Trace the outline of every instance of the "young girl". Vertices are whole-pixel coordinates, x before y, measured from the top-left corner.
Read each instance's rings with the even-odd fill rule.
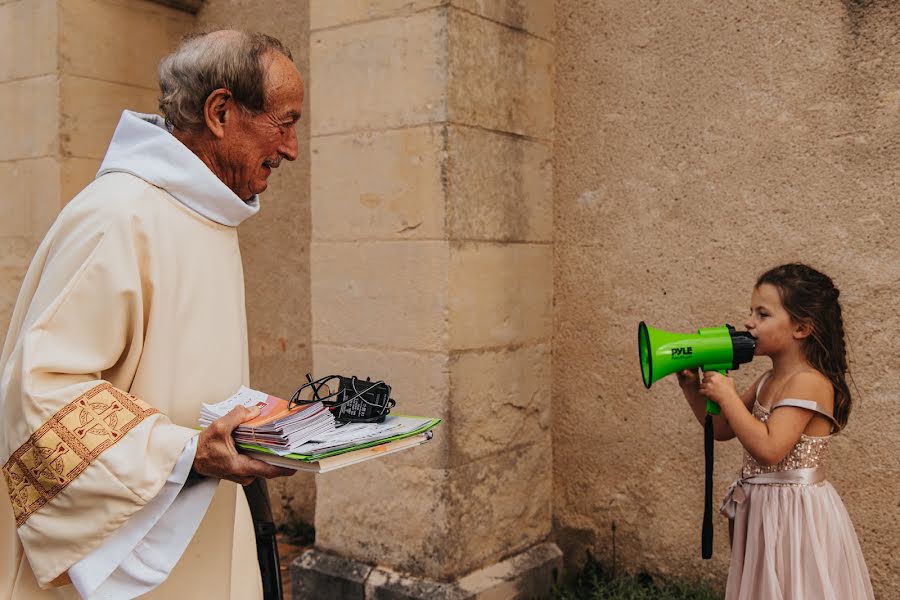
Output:
[[[703,424],[707,396],[721,406],[721,415],[713,417],[716,440],[727,440],[737,436],[745,451],[741,476],[729,489],[721,510],[732,522],[732,556],[726,590],[727,600],[784,599],[850,600],[874,598],[871,584],[854,528],[840,498],[825,476],[830,439],[846,425],[852,401],[845,377],[847,366],[839,292],[829,277],[803,264],[788,264],[774,268],[760,276],[752,292],[750,316],[745,325],[756,341],[755,354],[771,357],[773,367],[740,396],[732,379],[715,372],[704,373],[701,381],[696,371],[682,371],[677,377],[697,419]]]

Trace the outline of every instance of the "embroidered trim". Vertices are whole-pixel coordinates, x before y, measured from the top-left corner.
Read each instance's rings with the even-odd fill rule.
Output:
[[[128,432],[148,417],[160,412],[134,396],[125,393],[106,382],[92,388],[65,406],[38,429],[13,454],[2,469],[18,527],[25,523],[28,518],[62,491],[104,451],[119,441]]]

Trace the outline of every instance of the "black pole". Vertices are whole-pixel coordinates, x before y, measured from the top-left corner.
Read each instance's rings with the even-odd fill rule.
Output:
[[[272,514],[265,479],[258,478],[244,488],[253,521],[256,538],[257,556],[260,568],[264,595],[264,600],[283,600],[283,594],[275,527]]]
[[[704,511],[702,529],[701,555],[703,559],[709,559],[712,555],[713,532],[712,513],[713,464],[714,454],[713,447],[714,441],[712,415],[707,414],[705,418],[704,429],[705,480]]]

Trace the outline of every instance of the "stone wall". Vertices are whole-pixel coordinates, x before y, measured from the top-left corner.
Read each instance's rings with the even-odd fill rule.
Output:
[[[583,560],[585,548],[609,562],[615,550],[619,568],[702,578],[723,585],[729,556],[726,521],[718,517],[714,560],[704,563],[699,556],[703,483],[702,432],[671,377],[647,391],[641,386],[635,339],[640,319],[663,329],[686,331],[727,322],[742,326],[755,276],[771,266],[793,260],[807,261],[831,275],[839,286],[849,335],[851,371],[858,390],[848,429],[834,442],[829,477],[846,503],[862,545],[878,597],[900,597],[900,568],[896,560],[900,528],[895,491],[900,462],[896,449],[900,427],[900,372],[896,367],[900,267],[898,189],[900,141],[900,6],[891,2],[654,2],[563,0],[557,1],[554,388],[554,515],[557,540],[572,562]],[[722,495],[741,462],[738,442],[718,445],[716,491]],[[768,359],[757,360],[733,374],[742,389],[767,368]]]
[[[380,564],[427,580],[449,582],[545,542],[550,530],[550,358],[552,271],[551,152],[553,131],[552,78],[553,68],[552,3],[536,11],[517,1],[485,3],[456,0],[424,0],[412,3],[312,1],[310,6],[313,242],[311,255],[314,363],[320,373],[349,372],[388,378],[400,403],[399,412],[446,418],[429,447],[344,470],[341,476],[320,477],[316,512],[317,550],[349,557],[368,565]]]
[[[261,211],[238,228],[244,267],[250,348],[251,386],[288,398],[312,370],[309,263],[310,225],[310,189],[309,102],[311,82],[309,72],[309,3],[292,0],[268,0],[264,3],[249,3],[232,0],[206,0],[197,15],[195,29],[201,31],[224,28],[236,28],[260,31],[276,37],[289,47],[306,86],[303,117],[297,127],[299,158],[291,163],[285,162],[271,177],[268,188],[261,196]],[[315,477],[308,473],[299,473],[291,477],[273,480],[268,483],[276,523],[290,523],[299,520],[312,524],[315,512]]]
[[[184,12],[139,0],[16,0],[0,2],[0,132],[0,190],[0,299],[0,337],[4,338],[21,280],[39,242],[62,206],[93,178],[123,108],[152,112],[156,106],[156,62],[190,26],[191,20]]]

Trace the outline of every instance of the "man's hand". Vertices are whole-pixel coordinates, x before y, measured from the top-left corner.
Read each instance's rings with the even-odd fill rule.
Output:
[[[242,423],[259,416],[259,408],[248,409],[242,406],[237,406],[224,416],[212,422],[209,427],[200,433],[193,465],[193,470],[200,475],[225,479],[244,485],[249,485],[257,477],[272,478],[293,475],[296,471],[271,465],[238,453],[232,435],[233,431]]]

